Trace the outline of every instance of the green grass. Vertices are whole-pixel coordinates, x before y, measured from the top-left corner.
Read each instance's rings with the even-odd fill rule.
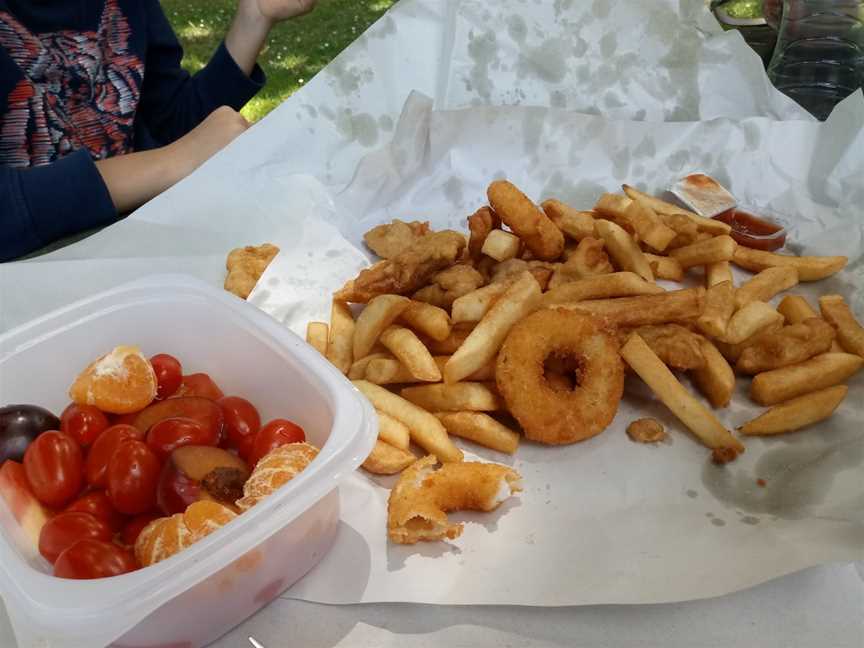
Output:
[[[252,121],[258,120],[306,83],[385,12],[397,0],[319,0],[315,10],[306,16],[281,23],[274,28],[259,61],[268,78],[267,85],[242,111],[245,117]],[[236,0],[161,0],[162,6],[184,48],[183,66],[193,74],[204,66],[226,33],[236,6]]]

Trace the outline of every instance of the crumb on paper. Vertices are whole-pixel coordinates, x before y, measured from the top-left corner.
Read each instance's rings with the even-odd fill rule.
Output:
[[[632,421],[627,427],[626,432],[632,441],[642,443],[656,443],[665,440],[668,436],[660,422],[652,418],[643,418]]]

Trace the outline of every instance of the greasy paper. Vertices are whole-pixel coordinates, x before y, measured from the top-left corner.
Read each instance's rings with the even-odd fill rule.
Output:
[[[335,547],[315,570],[285,596],[327,603],[398,601],[475,604],[560,605],[611,603],[655,603],[720,595],[821,562],[861,559],[864,542],[864,439],[860,431],[864,382],[860,376],[850,381],[850,395],[830,420],[811,430],[768,439],[744,439],[747,453],[725,468],[711,464],[708,450],[699,444],[637,378],[630,377],[615,422],[600,436],[572,446],[546,447],[524,442],[513,458],[457,440],[470,456],[514,465],[524,477],[525,491],[491,514],[455,514],[469,523],[457,541],[407,546],[393,545],[386,540],[386,502],[393,478],[372,477],[362,472],[342,487],[343,523]],[[802,253],[847,254],[853,262],[849,269],[831,279],[794,288],[815,303],[817,294],[840,291],[862,313],[864,263],[860,262],[864,221],[855,198],[861,196],[864,161],[847,153],[864,142],[861,103],[849,103],[831,122],[773,122],[767,119],[657,124],[606,121],[595,116],[538,108],[477,108],[460,111],[432,111],[429,101],[416,95],[408,103],[398,129],[406,136],[361,161],[353,183],[335,199],[335,225],[360,250],[363,231],[396,217],[431,221],[432,227],[465,230],[465,217],[485,202],[485,188],[492,179],[506,176],[537,200],[555,197],[588,209],[603,191],[617,191],[623,181],[657,194],[687,172],[698,168],[719,178],[742,202],[781,214],[788,221],[790,248]],[[651,447],[630,442],[624,431],[628,422],[646,415],[660,419],[671,434],[670,443]],[[732,406],[716,412],[727,428],[733,429],[762,411],[746,395],[748,381],[741,378]],[[261,280],[271,306],[289,310],[294,300],[286,290],[275,300],[269,281],[294,276],[294,263],[277,258]],[[331,283],[330,272],[319,284],[322,294],[337,289],[350,273]],[[284,323],[300,331],[306,322],[289,316]],[[749,274],[736,270],[738,284]]]

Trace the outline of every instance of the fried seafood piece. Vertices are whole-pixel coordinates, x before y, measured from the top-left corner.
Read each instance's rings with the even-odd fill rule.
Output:
[[[511,259],[500,263],[493,267],[490,280],[490,283],[511,283],[517,279],[523,272],[527,271],[531,273],[540,286],[541,290],[545,291],[552,277],[560,264],[533,260],[529,261],[521,259]]]
[[[586,237],[581,240],[573,253],[567,258],[566,262],[557,267],[549,283],[549,289],[587,277],[612,273],[614,269],[605,251],[603,242],[592,237]]]
[[[479,209],[467,219],[470,236],[468,246],[469,254],[471,258],[476,260],[480,258],[482,254],[482,247],[489,233],[494,229],[500,228],[501,221],[497,214],[488,206],[484,206]]]
[[[829,351],[836,334],[834,328],[824,320],[818,317],[814,317],[797,324],[784,326],[776,331],[757,336],[753,343],[746,346],[741,352],[735,367],[740,373],[755,374],[801,362],[819,354]]]
[[[279,447],[271,451],[258,461],[250,477],[245,483],[243,488],[244,496],[236,501],[236,505],[241,512],[251,508],[303,471],[315,458],[319,452],[318,448],[307,443],[291,443]]]
[[[383,259],[393,258],[408,248],[421,238],[430,232],[429,223],[416,221],[406,222],[396,219],[390,223],[377,226],[366,232],[363,237],[366,244],[376,255]]]
[[[508,409],[521,425],[527,438],[547,444],[568,444],[583,440],[601,433],[614,418],[623,393],[624,367],[618,352],[618,343],[615,337],[604,328],[600,321],[585,313],[561,308],[551,308],[535,312],[517,323],[510,331],[499,353],[495,373],[499,392],[506,402]],[[568,391],[557,381],[552,385],[543,373],[549,358],[573,358],[577,366],[575,387]]]
[[[521,477],[518,472],[507,466],[497,464],[473,462],[447,463],[436,469],[437,459],[434,455],[428,455],[405,469],[390,494],[388,505],[388,536],[392,542],[402,544],[413,544],[419,541],[432,541],[457,538],[462,534],[463,523],[451,523],[446,515],[448,511],[463,510],[492,511],[513,494],[522,490]]]
[[[259,246],[248,246],[231,250],[226,261],[226,266],[228,273],[224,283],[224,289],[243,299],[247,298],[254,288],[258,280],[264,272],[269,264],[279,251],[278,247],[269,243],[265,243]]]
[[[457,264],[438,273],[432,278],[431,283],[414,293],[413,298],[417,301],[424,302],[445,309],[449,309],[454,300],[477,289],[486,283],[485,279],[482,274],[471,266],[466,264]]]
[[[551,261],[560,258],[564,248],[564,237],[561,231],[544,212],[516,187],[506,180],[499,180],[491,183],[487,191],[490,204],[501,219],[525,244],[535,259]]]
[[[337,300],[358,303],[365,303],[375,296],[382,294],[410,294],[423,287],[435,273],[450,266],[461,256],[466,244],[465,236],[450,229],[426,235],[392,258],[384,260],[364,270],[334,295]]]
[[[646,343],[663,362],[671,368],[685,370],[701,369],[706,364],[701,345],[702,338],[685,327],[678,324],[670,323],[658,325],[647,325],[632,329],[621,328],[618,332],[619,341],[622,345],[634,331],[639,334]]]

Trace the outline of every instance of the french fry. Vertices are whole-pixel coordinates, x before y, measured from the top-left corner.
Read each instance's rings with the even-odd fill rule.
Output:
[[[750,398],[761,405],[773,405],[810,392],[840,384],[864,366],[864,359],[857,355],[845,353],[826,353],[797,364],[757,374],[751,383]]]
[[[722,338],[725,334],[730,319],[735,309],[734,294],[734,288],[731,281],[725,281],[711,286],[706,290],[705,299],[705,306],[701,315],[697,318],[696,323],[700,330],[714,338]]]
[[[410,440],[410,433],[407,427],[401,422],[387,414],[382,412],[377,412],[379,423],[379,439],[395,447],[405,450],[409,450]]]
[[[612,221],[597,219],[595,223],[595,233],[604,241],[607,252],[620,269],[634,272],[647,281],[654,282],[654,277],[648,262],[638,245],[624,229]]]
[[[413,463],[418,458],[407,449],[398,448],[380,439],[376,442],[370,454],[367,458],[361,465],[364,469],[373,474],[390,475],[399,473]]]
[[[733,277],[729,261],[721,261],[708,264],[705,267],[706,289],[724,281],[728,281],[734,285]]]
[[[348,372],[353,360],[353,340],[355,324],[350,308],[347,303],[334,300],[331,307],[330,327],[327,351],[327,359],[340,371],[344,374]]]
[[[413,442],[443,462],[455,462],[462,461],[463,453],[451,441],[444,426],[435,416],[382,387],[361,380],[352,382],[370,401],[376,410],[383,412],[404,424],[409,430]]]
[[[819,300],[820,308],[823,318],[837,330],[837,337],[841,347],[848,352],[864,357],[864,329],[856,319],[842,296],[834,294],[822,296]]]
[[[608,193],[603,193],[594,206],[593,211],[600,216],[611,220],[619,224],[627,223],[626,212],[627,207],[631,204],[632,200],[625,195]]]
[[[739,287],[735,292],[735,305],[739,309],[751,301],[761,301],[766,302],[781,292],[793,287],[798,284],[798,274],[797,269],[791,266],[770,267],[760,272]]]
[[[764,270],[770,267],[789,266],[795,267],[798,271],[798,280],[805,282],[823,279],[834,274],[844,268],[848,260],[846,256],[801,256],[783,255],[750,248],[743,246],[738,246],[732,258],[732,262],[742,268],[756,272]]]
[[[805,298],[799,295],[786,295],[778,305],[777,309],[786,319],[787,323],[792,325],[800,323],[808,319],[814,318],[818,318],[819,314],[812,308]],[[846,351],[835,338],[831,345],[830,351],[834,352],[842,353]]]
[[[649,264],[655,279],[659,279],[675,281],[681,281],[684,275],[683,268],[677,260],[668,256],[663,256],[647,253],[643,253]]]
[[[715,451],[715,460],[726,461],[733,459],[744,451],[744,447],[699,400],[684,388],[674,375],[649,347],[639,335],[633,333],[621,350],[621,356],[675,416],[691,430],[703,444]]]
[[[684,269],[699,265],[705,265],[723,261],[730,261],[738,245],[730,236],[724,235],[705,239],[686,246],[675,249],[670,252],[670,256],[676,259]]]
[[[449,434],[464,438],[489,448],[509,454],[514,454],[519,445],[520,435],[486,414],[475,412],[436,412],[435,416],[442,422]]]
[[[426,338],[425,343],[431,353],[441,355],[450,355],[456,352],[461,346],[470,334],[474,327],[474,323],[461,323],[458,325],[454,325],[449,336],[441,341]],[[463,325],[470,324],[467,326]]]
[[[451,318],[444,309],[424,302],[416,301],[411,301],[410,305],[400,315],[400,321],[415,331],[437,341],[445,340],[450,334],[452,327]]]
[[[715,236],[727,234],[731,233],[731,226],[715,219],[705,218],[678,206],[640,191],[630,186],[625,186],[623,191],[632,199],[640,199],[648,205],[658,214],[676,214],[685,216],[698,227],[700,231],[706,232]]]
[[[352,380],[365,378],[366,370],[367,367],[370,362],[377,359],[390,359],[397,362],[390,353],[382,352],[375,352],[377,353],[372,353],[357,361],[353,362],[348,372],[348,378]]]
[[[848,386],[840,384],[816,391],[794,398],[773,407],[754,419],[737,428],[744,435],[756,436],[780,434],[797,430],[830,417],[843,400],[848,392]]]
[[[577,241],[594,234],[594,217],[593,212],[580,211],[558,200],[551,199],[543,202],[541,206],[544,212],[561,230],[567,236]]]
[[[492,360],[478,370],[466,377],[465,381],[478,382],[486,382],[495,380],[495,357]],[[449,360],[450,356],[434,356],[434,360],[443,374],[446,363]]]
[[[496,391],[492,389],[486,384],[478,382],[460,382],[449,384],[440,383],[408,387],[402,389],[400,393],[403,398],[428,411],[498,411],[503,409],[503,404]]]
[[[370,300],[358,317],[355,324],[353,346],[353,359],[358,360],[368,355],[383,331],[393,323],[411,304],[411,300],[403,296],[386,294],[377,296]]]
[[[374,384],[379,385],[422,382],[426,382],[418,378],[402,363],[397,359],[391,356],[389,357],[379,358],[373,359],[367,363],[364,374],[362,378]]]
[[[699,316],[703,311],[705,299],[705,289],[701,287],[666,292],[662,294],[606,299],[586,300],[573,303],[561,304],[561,307],[579,310],[592,314],[615,326],[629,327],[687,321]]]
[[[455,299],[451,308],[451,319],[454,324],[466,322],[479,322],[492,306],[497,299],[506,291],[510,284],[503,282],[498,282],[482,287]]]
[[[441,381],[441,373],[429,351],[415,334],[407,328],[396,326],[390,326],[380,336],[380,341],[408,370],[413,376],[422,381]]]
[[[308,322],[306,332],[306,342],[312,346],[320,353],[326,357],[327,353],[329,330],[328,324],[324,322]]]
[[[642,295],[660,294],[665,292],[663,288],[651,282],[646,281],[637,274],[632,272],[617,272],[608,274],[592,276],[577,280],[554,288],[545,293],[541,300],[541,307],[546,307],[558,304],[582,301],[588,299],[619,297]]]
[[[733,314],[728,323],[722,341],[732,344],[736,344],[742,342],[753,335],[771,325],[782,324],[783,316],[774,308],[765,302],[757,301],[751,301]]]
[[[540,286],[529,272],[524,272],[496,302],[452,356],[445,366],[444,375],[445,382],[452,383],[458,382],[487,364],[499,350],[510,329],[515,323],[534,311],[539,304],[541,296]]]
[[[769,325],[743,341],[739,343],[733,344],[728,343],[719,338],[715,338],[713,341],[715,345],[724,357],[731,363],[737,363],[744,349],[759,342],[764,336],[771,335],[783,329],[783,322],[778,321]]]
[[[668,214],[658,213],[659,217],[666,226],[672,228],[676,233],[676,237],[668,244],[666,252],[694,243],[697,239],[699,232],[697,225],[686,216],[679,214]]]
[[[678,233],[664,224],[647,202],[637,197],[625,208],[625,216],[634,229],[640,240],[658,252],[663,252]],[[629,187],[624,185],[625,193]]]
[[[521,245],[520,239],[511,233],[498,229],[493,229],[487,236],[481,248],[482,253],[500,262],[515,258],[519,253]]]
[[[714,408],[726,407],[730,401],[735,388],[735,375],[732,368],[714,344],[703,337],[700,343],[705,363],[703,367],[691,370],[691,376],[698,389],[708,400]]]

